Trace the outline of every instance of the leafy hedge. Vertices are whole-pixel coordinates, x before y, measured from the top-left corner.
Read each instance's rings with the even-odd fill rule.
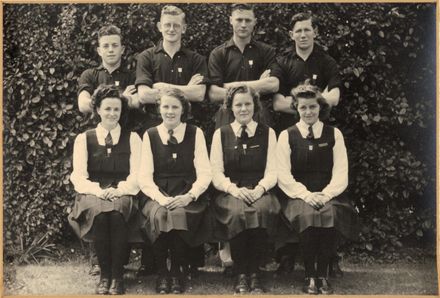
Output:
[[[291,45],[288,35],[290,17],[297,12],[311,9],[320,19],[318,40],[339,63],[342,80],[342,100],[332,113],[331,122],[341,128],[346,138],[350,163],[350,190],[364,223],[360,241],[351,245],[347,251],[361,255],[394,258],[396,249],[412,241],[429,239],[435,232],[435,80],[435,4],[256,4],[256,13],[259,20],[255,38],[273,45],[280,52]],[[4,145],[4,239],[7,255],[11,248],[22,242],[28,245],[35,239],[48,231],[52,242],[71,233],[66,223],[66,215],[73,202],[73,188],[70,182],[72,145],[75,135],[91,126],[91,120],[81,115],[76,106],[77,80],[82,71],[98,64],[96,29],[106,23],[114,23],[123,30],[126,49],[124,59],[134,68],[136,55],[144,49],[153,45],[160,37],[155,26],[161,8],[161,4],[90,4],[76,5],[54,4],[36,5],[4,4],[4,99],[3,103]],[[230,37],[232,33],[228,21],[229,12],[227,4],[181,4],[181,8],[187,13],[188,30],[184,38],[187,46],[206,56],[215,47]],[[215,107],[206,101],[203,105],[207,112],[199,124],[205,129],[209,140],[213,129],[211,120]]]

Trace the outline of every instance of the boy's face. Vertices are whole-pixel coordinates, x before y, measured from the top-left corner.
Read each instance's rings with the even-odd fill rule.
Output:
[[[300,49],[305,50],[310,49],[313,45],[316,34],[314,29],[312,25],[312,21],[313,20],[309,19],[308,20],[300,21],[296,22],[292,30],[293,31],[289,31],[289,34],[292,40],[295,41],[295,46]]]
[[[99,40],[99,46],[97,49],[98,54],[102,59],[103,63],[110,66],[115,66],[121,61],[121,57],[124,51],[124,47],[121,44],[121,39],[119,35],[108,35],[102,36]]]
[[[253,31],[256,24],[256,19],[253,10],[234,10],[230,18],[230,23],[233,28],[233,33],[235,37],[243,39],[247,38],[251,36]]]
[[[166,15],[162,15],[160,22],[157,23],[158,30],[162,33],[163,40],[170,43],[180,42],[183,34],[186,30],[186,25],[183,19],[183,15],[170,15],[164,14]]]

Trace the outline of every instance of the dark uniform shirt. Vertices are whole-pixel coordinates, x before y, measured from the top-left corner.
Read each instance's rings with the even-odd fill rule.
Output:
[[[322,91],[327,87],[329,91],[336,87],[340,87],[341,81],[336,61],[319,47],[319,46],[315,44],[312,52],[305,62],[296,52],[295,47],[291,48],[284,53],[278,60],[279,67],[281,68],[280,93],[286,96],[290,96],[292,89],[309,78],[311,83],[318,86]],[[281,113],[279,121],[275,131],[278,133],[290,126],[294,124],[299,120],[297,115],[294,115],[286,113]]]
[[[178,85],[187,85],[191,79],[191,77],[197,73],[204,76],[204,85],[207,81],[208,73],[206,61],[205,57],[193,51],[182,47],[172,58],[165,52],[162,41],[160,41],[158,45],[148,49],[139,54],[137,58],[136,80],[135,85],[145,85],[152,87],[154,83],[161,82]]]
[[[270,69],[271,71],[270,75],[280,79],[281,73],[276,61],[276,54],[274,48],[262,42],[251,40],[251,42],[245,46],[243,53],[239,50],[232,38],[213,50],[210,55],[208,64],[210,83],[222,87],[224,83],[239,81],[248,81],[259,80],[261,75],[265,70]],[[272,103],[269,96],[264,96],[261,101],[265,108],[264,114],[265,122],[270,125],[272,121],[267,108],[271,109]]]
[[[210,82],[221,87],[226,83],[238,81],[247,81],[258,80],[263,72],[267,69],[271,69],[271,76],[280,77],[280,71],[276,62],[276,54],[274,48],[264,43],[251,40],[251,42],[245,46],[243,53],[240,50],[235,44],[232,38],[216,48],[211,52],[208,63]]]
[[[101,84],[106,84],[111,85],[118,84],[123,92],[127,86],[134,84],[135,80],[135,75],[134,71],[129,70],[122,66],[121,66],[115,70],[110,74],[107,69],[106,70],[102,64],[100,66],[93,68],[88,69],[83,72],[78,80],[78,96],[83,90],[88,91],[92,95],[96,88]]]
[[[133,70],[129,70],[124,66],[122,65],[111,73],[102,65],[97,67],[88,69],[83,72],[78,80],[78,95],[83,91],[87,91],[92,95],[99,85],[103,84],[112,85],[118,85],[121,92],[124,92],[127,86],[135,84],[135,73]],[[138,109],[130,109],[126,121],[122,120],[121,125],[131,131],[136,131],[142,137],[144,129],[142,129],[143,123],[148,116],[142,111]]]
[[[157,46],[148,49],[139,54],[137,58],[136,81],[135,83],[136,87],[140,85],[146,85],[151,88],[154,83],[160,82],[177,85],[187,85],[194,74],[199,74],[204,77],[202,84],[208,83],[208,71],[205,57],[193,51],[183,47],[173,55],[172,59],[163,48],[163,41],[160,41]],[[200,125],[204,114],[200,103],[191,102],[193,119],[187,122]],[[161,121],[159,117],[157,120],[146,128],[152,127],[158,125]]]

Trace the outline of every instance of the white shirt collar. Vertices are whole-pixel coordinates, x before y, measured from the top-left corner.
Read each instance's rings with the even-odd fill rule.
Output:
[[[97,132],[97,134],[101,134],[105,136],[107,136],[109,131],[104,128],[101,123],[99,123],[96,128]],[[118,123],[117,126],[113,129],[110,132],[113,138],[114,137],[120,134],[121,131],[121,127]]]
[[[177,127],[173,129],[173,134],[179,134],[180,132],[184,131],[185,127],[186,127],[186,123],[181,122]],[[161,124],[157,126],[158,130],[167,134],[168,134],[168,130],[165,126],[163,122]]]
[[[96,128],[96,132],[98,140],[98,143],[102,144],[107,136],[109,132],[109,131],[104,128],[101,123],[99,123]],[[110,131],[111,137],[112,135],[113,144],[117,144],[119,142],[119,138],[121,133],[121,127],[118,123],[117,126],[113,129]]]
[[[316,138],[320,138],[322,133],[323,125],[323,124],[318,118],[318,121],[313,124],[312,127],[313,133],[315,137]],[[300,132],[303,137],[307,136],[309,127],[310,125],[306,123],[301,119],[300,120],[297,124],[298,129],[299,127]]]
[[[252,120],[246,125],[247,127],[246,131],[247,130],[249,137],[251,137],[255,135],[255,133],[257,126],[257,122],[256,122],[253,120]],[[231,126],[236,136],[240,136],[241,134],[241,126],[242,126],[236,119],[232,124],[231,122]]]

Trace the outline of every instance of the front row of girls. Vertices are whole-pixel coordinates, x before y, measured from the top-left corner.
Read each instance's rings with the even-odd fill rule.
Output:
[[[178,294],[183,292],[181,273],[189,251],[205,242],[229,241],[237,275],[234,291],[241,294],[266,292],[259,273],[259,262],[264,256],[267,242],[276,238],[279,225],[286,225],[288,231],[299,239],[304,258],[305,278],[303,291],[310,294],[329,294],[333,291],[327,279],[327,270],[330,257],[334,252],[338,238],[356,238],[356,212],[348,199],[343,193],[348,183],[348,161],[343,136],[338,129],[324,124],[318,119],[326,113],[327,106],[318,89],[306,82],[291,91],[300,117],[300,122],[281,133],[278,143],[273,129],[252,119],[261,107],[258,95],[251,88],[244,86],[228,89],[226,106],[233,111],[235,121],[216,130],[213,137],[209,162],[204,134],[198,127],[184,123],[191,107],[182,92],[176,89],[163,90],[158,106],[163,123],[146,131],[142,143],[137,135],[121,128],[119,122],[125,113],[126,103],[116,87],[103,85],[94,92],[92,103],[101,121],[96,128],[81,134],[75,140],[71,180],[78,194],[69,220],[75,231],[82,239],[94,241],[101,271],[100,279],[96,289],[97,294],[124,294],[123,271],[128,243],[142,234],[153,244],[153,253],[159,270],[155,290],[161,294]],[[205,192],[212,180],[216,191],[208,204]],[[278,184],[281,190],[275,195],[274,187]],[[140,189],[142,196],[135,197]]]

